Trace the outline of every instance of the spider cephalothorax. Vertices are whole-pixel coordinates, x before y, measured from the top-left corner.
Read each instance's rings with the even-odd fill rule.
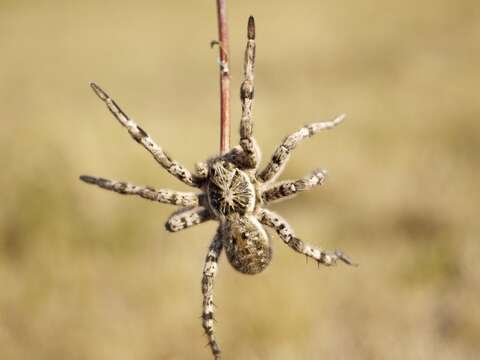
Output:
[[[210,210],[219,218],[228,217],[233,214],[244,215],[253,211],[256,203],[256,195],[254,181],[247,173],[239,169],[234,163],[223,160],[216,160],[210,165],[206,190]]]
[[[259,170],[260,151],[252,135],[253,125],[252,114],[255,47],[255,30],[253,17],[249,17],[248,38],[245,55],[244,80],[241,87],[242,115],[240,126],[240,145],[235,147],[227,153],[198,164],[195,175],[168,156],[145,131],[126,115],[109,95],[93,82],[90,86],[116,118],[128,131],[133,138],[146,149],[163,168],[186,184],[199,189],[198,193],[177,191],[138,186],[130,183],[115,181],[89,176],[80,176],[81,180],[121,194],[137,195],[150,200],[180,206],[179,210],[173,213],[167,221],[166,226],[167,230],[176,232],[210,220],[219,221],[217,232],[210,246],[205,262],[202,281],[203,304],[202,323],[215,359],[220,359],[220,350],[213,330],[213,282],[218,269],[218,258],[223,248],[228,259],[235,269],[246,274],[255,274],[264,270],[271,261],[272,253],[269,236],[264,226],[272,228],[287,245],[295,251],[328,266],[335,264],[338,259],[351,266],[353,263],[340,251],[328,252],[306,244],[295,235],[291,227],[282,217],[264,207],[270,203],[293,196],[323,183],[326,172],[322,170],[316,170],[303,178],[293,181],[274,182],[289,159],[290,154],[299,142],[323,130],[333,128],[343,120],[343,114],[332,121],[312,123],[285,138],[263,170]]]

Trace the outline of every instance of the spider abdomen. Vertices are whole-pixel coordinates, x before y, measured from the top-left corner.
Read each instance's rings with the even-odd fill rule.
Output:
[[[252,215],[242,216],[235,214],[227,218],[223,226],[223,243],[227,257],[232,266],[240,272],[247,274],[255,274],[264,270],[270,262],[272,257],[272,251],[268,234],[256,218]]]

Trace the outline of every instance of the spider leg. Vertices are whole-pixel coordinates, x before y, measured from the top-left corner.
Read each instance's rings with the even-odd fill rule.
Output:
[[[278,183],[274,184],[263,191],[261,195],[263,200],[265,204],[271,203],[276,201],[284,199],[287,197],[292,197],[296,195],[300,192],[309,190],[316,186],[321,185],[324,183],[326,176],[326,170],[317,169],[310,174],[298,180],[294,181],[285,181]]]
[[[208,164],[205,162],[197,162],[195,165],[195,170],[196,176],[200,179],[206,180],[208,176]]]
[[[170,216],[165,225],[166,229],[171,232],[177,232],[184,229],[200,224],[204,222],[212,219],[210,211],[204,207],[192,207],[181,209]]]
[[[90,184],[96,185],[104,189],[127,195],[137,195],[149,200],[156,201],[162,203],[180,206],[197,206],[199,201],[198,197],[195,193],[187,192],[182,192],[166,189],[155,189],[148,187],[138,186],[131,183],[105,179],[104,178],[81,175],[80,180]]]
[[[113,99],[111,99],[109,95],[95,83],[90,83],[91,86],[97,96],[105,103],[109,110],[120,123],[122,125],[126,128],[134,140],[143,146],[146,150],[150,152],[156,161],[171,174],[186,184],[190,186],[198,187],[200,181],[189,172],[185,167],[169,157],[155,141],[139,126],[123,112]]]
[[[328,266],[335,265],[338,259],[339,260],[349,265],[356,265],[342,252],[337,250],[333,252],[329,252],[304,243],[304,242],[295,236],[293,230],[287,222],[287,221],[275,213],[266,209],[260,209],[257,215],[257,217],[261,223],[274,229],[283,241],[291,248],[297,252],[312,258],[317,261],[317,263]]]
[[[209,345],[216,360],[220,359],[220,349],[215,336],[213,324],[214,322],[214,311],[215,306],[213,302],[213,290],[214,282],[218,269],[218,259],[222,249],[221,233],[220,226],[209,248],[205,261],[202,280],[203,307],[202,316],[202,325],[209,341]]]
[[[314,123],[305,126],[296,132],[286,137],[280,146],[275,151],[270,161],[264,169],[258,174],[258,178],[264,182],[270,181],[280,174],[287,162],[292,151],[303,139],[311,137],[321,131],[334,128],[344,120],[346,114],[343,114],[331,121]]]
[[[254,100],[254,77],[255,55],[255,50],[256,46],[255,41],[255,27],[254,18],[250,15],[248,23],[248,38],[245,52],[244,69],[244,80],[242,83],[240,91],[240,96],[242,108],[242,113],[240,127],[240,145],[244,151],[243,168],[256,169],[260,159],[260,152],[256,141],[252,135],[253,131],[252,108]]]

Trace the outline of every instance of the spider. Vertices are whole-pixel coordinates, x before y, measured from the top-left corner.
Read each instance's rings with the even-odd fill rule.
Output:
[[[184,192],[140,186],[130,183],[89,176],[79,176],[82,181],[122,194],[137,195],[145,199],[182,207],[166,221],[166,230],[176,232],[210,220],[218,221],[219,225],[205,259],[202,281],[203,305],[202,324],[215,360],[220,358],[220,352],[213,326],[214,318],[213,287],[218,268],[218,259],[223,249],[231,265],[238,271],[245,274],[256,274],[264,270],[273,258],[269,235],[263,226],[274,229],[283,242],[296,252],[312,258],[320,264],[329,266],[341,261],[349,265],[356,265],[340,251],[329,252],[306,244],[295,235],[290,225],[280,216],[264,207],[276,201],[289,198],[323,184],[327,172],[319,169],[298,180],[275,182],[285,166],[292,152],[301,141],[327,129],[331,129],[341,123],[345,115],[338,116],[335,120],[309,124],[285,138],[263,170],[259,171],[260,151],[253,136],[252,106],[254,97],[255,30],[254,17],[249,17],[247,43],[245,52],[244,77],[240,93],[242,108],[240,128],[240,144],[224,154],[196,164],[196,170],[193,174],[182,165],[168,156],[156,142],[122,110],[110,96],[95,83],[90,84],[96,95],[102,100],[113,115],[128,131],[134,140],[145,148],[162,167],[185,184],[200,189],[200,193]]]

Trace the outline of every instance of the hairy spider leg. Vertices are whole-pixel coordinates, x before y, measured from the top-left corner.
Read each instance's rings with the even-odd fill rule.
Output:
[[[190,171],[176,161],[171,159],[153,139],[139,126],[123,112],[113,99],[111,99],[109,95],[95,83],[90,83],[91,86],[95,93],[106,105],[109,110],[120,123],[122,125],[126,128],[134,140],[143,146],[146,150],[150,152],[156,161],[171,174],[189,186],[198,187],[200,186],[198,179],[190,173]]]
[[[182,192],[166,189],[154,189],[150,187],[140,186],[127,182],[104,179],[105,178],[83,175],[79,178],[85,182],[91,184],[96,185],[104,189],[127,195],[137,195],[145,199],[173,205],[186,207],[187,206],[198,206],[198,197],[195,193],[187,192]]]
[[[324,183],[326,176],[326,170],[318,169],[308,175],[298,180],[294,181],[288,180],[273,184],[265,189],[262,193],[262,199],[266,205],[267,204],[288,198],[291,198],[297,195],[301,192],[311,190],[313,187],[322,185]]]
[[[355,265],[342,251],[329,252],[312,246],[295,237],[294,231],[285,219],[273,212],[266,209],[260,209],[257,215],[258,219],[263,224],[274,229],[282,240],[291,248],[295,251],[306,256],[315,259],[320,265],[320,263],[327,266],[335,265],[338,259],[339,260],[349,265]]]
[[[280,146],[275,151],[270,161],[264,169],[258,175],[259,179],[264,182],[273,181],[281,173],[289,158],[292,151],[301,141],[314,135],[324,130],[331,129],[335,127],[343,121],[346,115],[344,113],[331,121],[313,123],[305,126],[296,132],[286,137]]]
[[[252,106],[254,101],[254,78],[255,56],[256,47],[255,40],[255,26],[254,19],[251,15],[248,21],[247,38],[248,38],[245,51],[244,66],[244,80],[241,85],[240,92],[242,111],[240,126],[240,145],[244,152],[243,167],[246,169],[256,169],[260,160],[260,151],[256,141],[252,135],[253,131]]]
[[[213,300],[213,292],[214,280],[218,271],[218,259],[222,250],[221,231],[220,227],[219,227],[215,236],[211,243],[206,257],[203,271],[202,284],[203,303],[202,320],[202,325],[209,342],[210,347],[215,359],[219,360],[221,351],[217,342],[214,330],[214,316],[215,306]]]
[[[165,225],[166,229],[171,232],[177,232],[191,227],[202,223],[212,219],[212,216],[209,210],[204,207],[195,207],[191,208],[181,209],[170,216]]]

